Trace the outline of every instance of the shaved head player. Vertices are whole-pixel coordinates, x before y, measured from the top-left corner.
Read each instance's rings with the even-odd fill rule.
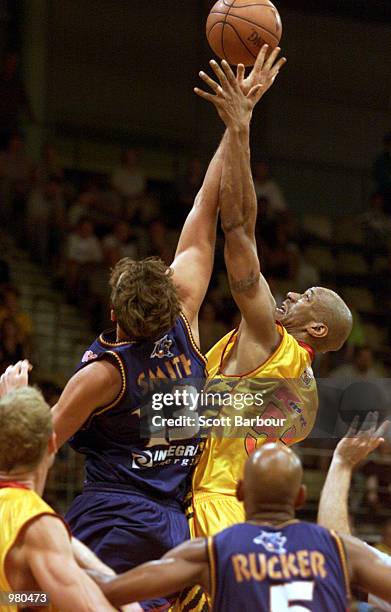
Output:
[[[316,384],[311,367],[314,353],[338,350],[346,340],[351,330],[352,318],[348,307],[336,293],[323,287],[314,287],[301,294],[290,292],[281,307],[277,307],[267,282],[262,274],[255,236],[257,203],[250,165],[249,128],[254,105],[263,85],[245,97],[239,85],[245,68],[238,66],[239,83],[224,59],[221,67],[216,62],[212,64],[218,83],[202,72],[201,77],[214,93],[209,93],[196,89],[198,95],[214,104],[227,129],[220,189],[221,222],[225,237],[225,260],[231,291],[242,316],[239,327],[220,340],[208,353],[208,391],[216,393],[251,394],[255,399],[259,394],[263,399],[234,412],[243,417],[243,425],[226,426],[222,431],[212,430],[193,476],[193,516],[190,524],[193,536],[208,536],[244,519],[243,507],[235,495],[236,486],[241,477],[247,456],[260,444],[278,439],[289,445],[306,438],[314,425],[318,403]],[[274,80],[286,59],[277,60],[279,48],[268,54],[267,45],[262,48],[258,60],[262,70]],[[232,407],[218,406],[216,414],[232,416]],[[260,424],[256,417],[263,417]]]
[[[354,537],[340,536],[320,526],[295,520],[295,509],[304,503],[305,490],[302,484],[302,468],[299,458],[288,448],[279,442],[266,444],[251,455],[245,466],[244,482],[239,481],[237,493],[239,499],[244,501],[246,522],[231,527],[210,538],[190,541],[168,553],[160,561],[149,563],[113,579],[102,587],[109,600],[116,606],[132,600],[160,595],[200,583],[211,596],[213,612],[287,612],[292,609],[320,612],[344,612],[348,609],[351,583],[391,602],[391,567],[385,563],[368,547]]]
[[[75,499],[67,515],[67,519],[75,535],[84,542],[103,560],[116,571],[123,571],[148,560],[157,558],[190,536],[183,510],[183,501],[189,485],[189,478],[198,455],[199,441],[197,432],[184,432],[181,440],[167,428],[164,441],[142,436],[140,409],[149,402],[158,381],[173,385],[205,379],[205,361],[198,349],[198,312],[208,287],[213,265],[219,189],[226,138],[225,136],[208,169],[202,186],[182,231],[174,260],[170,268],[156,258],[139,261],[124,259],[117,264],[111,275],[111,315],[115,328],[100,335],[86,351],[76,373],[68,383],[54,411],[54,424],[60,446],[69,438],[74,449],[86,455],[86,480],[82,495]],[[243,91],[249,91],[259,77],[256,68],[241,84]],[[143,603],[145,610],[155,607],[156,602]],[[172,413],[181,407],[173,406]]]

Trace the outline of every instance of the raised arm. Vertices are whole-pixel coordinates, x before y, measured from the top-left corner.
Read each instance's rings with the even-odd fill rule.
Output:
[[[209,569],[207,547],[207,541],[203,539],[196,539],[183,544],[169,552],[160,560],[143,564],[101,585],[102,590],[111,603],[117,607],[133,601],[146,600],[175,593],[189,586],[199,584],[209,591]]]
[[[195,200],[194,205],[187,218],[180,237],[174,261],[171,267],[174,269],[174,279],[179,289],[184,311],[191,324],[194,334],[198,338],[198,313],[208,287],[213,267],[221,176],[227,140],[227,131],[209,166],[202,186]],[[265,45],[258,56],[253,68],[248,76],[244,79],[244,66],[238,67],[237,76],[237,84],[245,96],[256,85],[262,85],[262,89],[254,103],[258,101],[270,87],[274,79],[269,69],[265,70],[265,56],[269,46]],[[209,84],[213,82],[204,72],[200,72],[200,77]],[[195,87],[195,92],[202,96],[203,92]]]
[[[357,586],[365,592],[375,596],[391,604],[391,565],[384,557],[378,554],[379,552],[357,539],[350,536],[342,536],[342,538],[349,562],[351,576],[351,583]]]
[[[280,49],[274,50],[267,59],[267,47],[263,47],[259,57],[263,77],[259,84],[254,86],[245,96],[240,85],[240,77],[236,79],[227,63],[223,60],[221,69],[216,62],[211,63],[220,85],[208,77],[204,79],[216,95],[209,94],[198,90],[199,95],[213,103],[226,126],[228,134],[225,147],[220,190],[221,223],[225,236],[225,258],[232,294],[242,314],[243,320],[250,334],[259,342],[269,349],[276,345],[277,337],[274,320],[275,303],[267,283],[261,274],[255,237],[255,225],[257,213],[257,203],[250,165],[249,126],[254,106],[272,84],[286,60],[283,58],[276,62]],[[245,69],[240,67],[239,74]]]
[[[348,501],[353,469],[384,441],[384,434],[389,424],[387,421],[377,428],[378,414],[373,412],[369,412],[361,428],[357,429],[358,417],[354,419],[346,435],[338,444],[334,452],[331,464],[321,494],[318,513],[318,523],[324,527],[335,530],[341,534],[351,534],[349,520]]]

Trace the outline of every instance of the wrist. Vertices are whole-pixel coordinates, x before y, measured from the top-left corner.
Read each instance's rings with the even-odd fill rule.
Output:
[[[331,465],[338,468],[339,470],[343,470],[343,471],[352,473],[354,468],[356,464],[341,455],[337,454],[334,454]]]

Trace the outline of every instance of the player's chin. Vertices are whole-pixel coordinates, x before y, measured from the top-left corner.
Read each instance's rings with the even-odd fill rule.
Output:
[[[275,313],[275,320],[278,322],[283,323],[283,322],[285,318],[286,314],[285,310],[282,308],[276,308]]]

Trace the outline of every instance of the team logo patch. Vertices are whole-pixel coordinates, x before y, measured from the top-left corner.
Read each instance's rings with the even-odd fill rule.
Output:
[[[304,370],[304,371],[300,378],[300,379],[304,386],[309,387],[311,384],[314,378],[314,376],[312,368],[308,367]]]
[[[152,358],[156,357],[160,359],[163,358],[170,357],[174,356],[170,349],[172,345],[173,340],[169,338],[167,334],[165,336],[156,342],[153,350],[150,356]]]
[[[269,552],[273,553],[282,554],[287,552],[284,546],[287,540],[286,536],[282,536],[281,532],[269,532],[261,531],[260,535],[254,538],[253,542],[262,546]]]
[[[132,452],[132,469],[142,469],[152,467],[153,463],[152,453],[149,451],[142,452]]]
[[[84,363],[97,358],[99,356],[90,350],[87,350],[84,354],[81,361]]]

